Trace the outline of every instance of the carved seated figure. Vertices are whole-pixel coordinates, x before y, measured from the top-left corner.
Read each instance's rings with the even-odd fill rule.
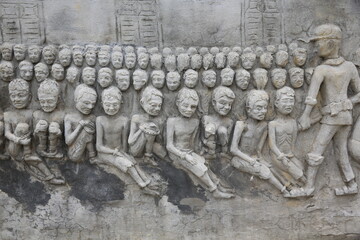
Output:
[[[196,111],[199,102],[199,98],[195,90],[187,88],[184,88],[179,91],[176,103],[181,116],[182,117],[168,118],[167,121],[167,143],[166,147],[169,153],[169,155],[175,166],[184,169],[189,174],[201,182],[211,192],[215,198],[230,198],[235,196],[232,194],[221,191],[218,187],[219,182],[214,182],[208,173],[211,172],[205,164],[205,158],[195,153],[199,127],[199,120],[192,117]]]
[[[32,131],[31,129],[32,125],[32,111],[26,108],[30,101],[31,97],[29,83],[22,79],[14,79],[9,85],[9,93],[11,102],[14,108],[10,111],[4,112],[5,133],[5,137],[9,140],[7,150],[12,159],[20,163],[35,177],[41,180],[48,181],[52,184],[63,184],[64,180],[56,178],[39,156],[36,155],[32,147],[32,137],[31,139]]]
[[[76,162],[84,162],[86,155],[86,151],[89,158],[90,162],[94,161],[96,156],[95,146],[95,116],[91,113],[95,105],[97,99],[97,95],[96,91],[92,88],[84,84],[80,84],[80,85],[76,87],[74,94],[75,108],[76,106],[77,111],[70,113],[66,114],[64,121],[64,128],[65,142],[68,146],[68,156],[71,161]]]
[[[285,186],[274,176],[267,164],[262,157],[262,153],[261,152],[267,136],[267,123],[264,119],[266,114],[269,98],[268,94],[262,90],[251,90],[248,95],[246,102],[246,107],[248,119],[244,121],[237,121],[235,125],[230,151],[234,156],[231,161],[232,165],[240,171],[245,172],[258,177],[261,179],[269,181],[273,185],[284,194],[288,193]]]
[[[128,140],[129,145],[130,149],[130,153],[135,157],[140,157],[145,156],[144,161],[153,165],[157,165],[153,157],[153,153],[162,158],[166,156],[166,152],[163,146],[158,142],[162,141],[160,139],[164,121],[159,117],[163,101],[163,96],[161,92],[157,89],[151,86],[147,86],[144,90],[141,95],[140,104],[142,108],[145,112],[144,114],[136,114],[132,116],[131,123],[130,132]]]
[[[269,145],[272,152],[273,162],[276,167],[280,169],[280,174],[286,182],[282,182],[285,184],[293,179],[302,183],[305,183],[306,179],[304,176],[303,170],[304,166],[297,158],[294,154],[295,147],[298,130],[298,128],[296,120],[290,116],[293,110],[295,101],[295,91],[289,87],[284,87],[276,91],[276,95],[275,106],[277,110],[277,117],[269,123]],[[283,173],[289,174],[292,178],[290,178]]]
[[[229,149],[230,135],[233,127],[233,121],[231,118],[227,117],[230,111],[235,98],[234,92],[229,88],[222,86],[218,86],[220,87],[215,88],[212,95],[212,104],[214,109],[217,114],[209,115],[204,116],[202,120],[203,127],[206,131],[207,126],[208,128],[210,123],[215,125],[216,137],[217,141],[221,148],[220,153],[221,151],[221,156],[225,157],[230,158],[227,154]],[[202,136],[202,139],[206,139],[205,136]]]
[[[144,191],[146,193],[154,195],[160,195],[156,190],[156,186],[151,185],[151,180],[143,171],[137,163],[133,156],[129,155],[127,152],[128,148],[127,141],[129,130],[129,119],[118,114],[121,106],[122,96],[120,90],[113,85],[102,92],[102,103],[104,111],[106,115],[96,117],[96,147],[98,155],[96,163],[109,165],[114,167],[125,173],[129,174],[134,180]]]

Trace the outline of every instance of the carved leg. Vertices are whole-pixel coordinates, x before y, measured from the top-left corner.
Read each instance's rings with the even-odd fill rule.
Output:
[[[35,131],[34,129],[35,136],[37,136],[39,140],[39,143],[36,148],[39,154],[43,156],[47,155],[46,154],[47,136],[48,124],[45,120],[41,120],[36,124]]]
[[[155,161],[153,157],[153,147],[156,136],[155,135],[151,135],[145,134],[146,139],[147,139],[145,147],[145,155],[144,153],[145,159],[144,157],[145,162],[150,164],[154,166],[156,166],[158,165]]]
[[[52,122],[49,127],[49,154],[53,157],[59,158],[63,157],[63,154],[59,153],[58,152],[58,146],[59,138],[61,134],[60,125],[56,122]]]

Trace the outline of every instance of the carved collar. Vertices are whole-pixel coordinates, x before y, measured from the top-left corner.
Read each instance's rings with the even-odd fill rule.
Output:
[[[326,65],[337,66],[343,63],[344,61],[345,63],[345,59],[342,57],[338,57],[340,58],[332,59],[328,59],[326,60],[321,64]]]

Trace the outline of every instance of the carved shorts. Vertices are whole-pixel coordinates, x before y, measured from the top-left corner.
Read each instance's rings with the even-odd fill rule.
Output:
[[[193,165],[187,161],[182,159],[179,157],[171,153],[169,154],[170,158],[175,162],[173,163],[188,171],[198,177],[202,177],[208,170],[208,169],[205,164],[205,158],[193,152],[191,154],[195,160],[197,162]]]
[[[98,153],[98,158],[99,162],[105,164],[116,167],[117,168],[126,173],[131,166],[132,168],[135,164],[132,162],[136,160],[131,161],[131,160],[125,157],[115,156],[111,154],[102,153]]]
[[[266,166],[259,162],[257,163],[259,164],[258,166],[254,166],[249,163],[249,162],[242,159],[238,157],[233,157],[231,161],[232,165],[239,170],[253,175],[265,180],[269,179],[271,177],[271,173],[270,169]]]

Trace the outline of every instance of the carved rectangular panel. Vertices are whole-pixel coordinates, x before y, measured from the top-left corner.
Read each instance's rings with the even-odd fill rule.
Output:
[[[157,7],[155,0],[125,0],[117,3],[116,19],[117,23],[117,40],[125,44],[135,44],[149,47],[154,46],[158,46],[159,42],[158,26]]]
[[[43,43],[44,39],[44,28],[42,24],[43,17],[42,10],[42,3],[38,1],[26,3],[27,2],[21,2],[16,1],[12,2],[5,2],[0,4],[0,12],[1,34],[3,42],[7,41],[32,44],[33,43]]]

